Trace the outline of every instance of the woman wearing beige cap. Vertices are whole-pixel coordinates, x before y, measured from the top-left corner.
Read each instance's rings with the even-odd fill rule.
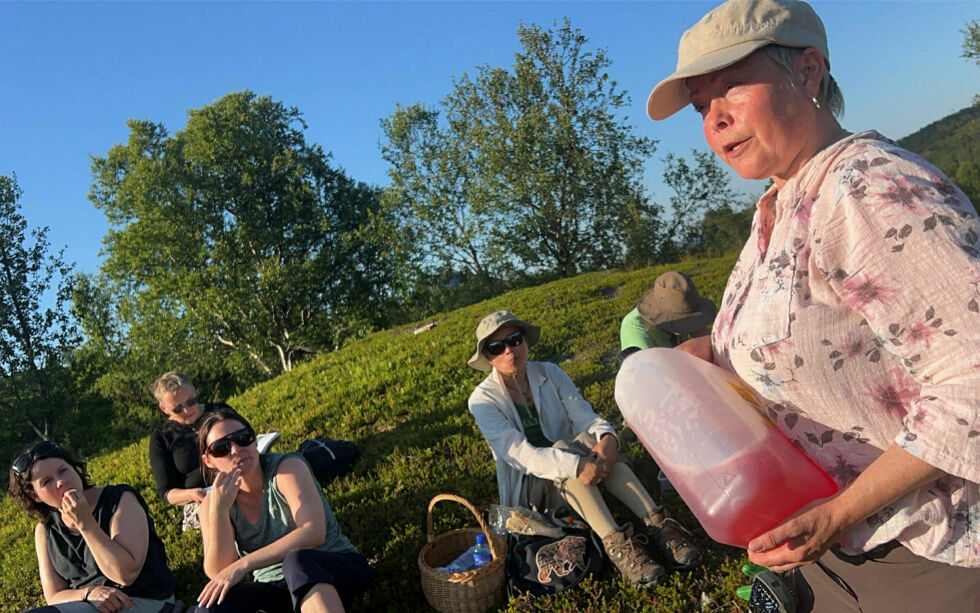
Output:
[[[665,568],[652,559],[645,545],[651,538],[658,547],[656,554],[674,568],[691,568],[700,556],[688,533],[654,501],[632,471],[628,457],[619,452],[618,438],[611,424],[598,416],[581,396],[568,375],[553,363],[527,361],[528,351],[540,338],[540,328],[521,320],[508,311],[497,311],[486,316],[478,325],[476,351],[467,363],[474,369],[491,372],[469,397],[469,409],[489,444],[496,463],[500,505],[520,506],[547,513],[564,499],[601,538],[607,553],[619,570],[635,585],[653,585],[666,573]],[[623,502],[643,523],[643,534],[634,534],[631,524],[618,525],[601,496],[604,490]]]
[[[980,366],[976,349],[980,344],[980,225],[970,201],[934,166],[873,132],[847,133],[838,122],[844,100],[830,72],[830,58],[823,24],[808,4],[791,0],[731,0],[713,10],[681,37],[677,71],[655,87],[648,100],[648,114],[659,121],[690,104],[701,116],[707,144],[742,177],[774,181],[758,203],[750,237],[730,277],[711,337],[690,341],[681,347],[736,373],[762,396],[778,428],[837,481],[840,493],[812,505],[748,544],[750,560],[778,571],[800,569],[792,574],[803,611],[980,611]]]

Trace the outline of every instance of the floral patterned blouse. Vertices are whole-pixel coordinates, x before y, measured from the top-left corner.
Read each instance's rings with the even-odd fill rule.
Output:
[[[769,415],[780,430],[845,488],[893,442],[949,475],[911,492],[850,529],[840,544],[845,553],[859,554],[895,538],[919,556],[959,566],[980,567],[980,224],[969,200],[937,168],[872,131],[851,135],[820,152],[780,189],[772,186],[758,203],[751,234],[730,277],[712,333],[715,362],[740,376],[762,396]]]

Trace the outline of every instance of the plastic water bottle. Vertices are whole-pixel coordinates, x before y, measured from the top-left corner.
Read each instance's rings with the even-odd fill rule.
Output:
[[[777,525],[808,502],[834,494],[838,489],[834,481],[780,432],[766,416],[754,392],[733,374],[687,353],[673,349],[653,348],[634,353],[625,360],[616,378],[615,399],[627,423],[710,536],[716,541],[744,548],[750,540]]]
[[[486,537],[483,533],[476,535],[476,544],[473,549],[473,564],[472,568],[475,569],[485,566],[492,561],[492,554],[487,543]]]
[[[452,573],[460,573],[484,566],[491,561],[492,557],[487,545],[486,536],[481,533],[476,536],[476,543],[465,551],[458,557],[445,567],[440,567],[436,569]],[[486,556],[482,559],[477,557],[484,555],[484,551]]]

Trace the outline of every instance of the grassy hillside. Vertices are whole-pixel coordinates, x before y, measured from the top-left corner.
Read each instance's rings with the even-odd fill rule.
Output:
[[[594,273],[507,294],[460,310],[431,317],[439,324],[429,332],[413,335],[411,326],[378,333],[337,352],[323,356],[229,401],[261,428],[279,429],[284,435],[275,450],[289,450],[313,434],[355,440],[363,453],[354,473],[330,485],[327,493],[345,533],[376,564],[377,574],[373,588],[355,608],[361,611],[426,611],[416,561],[425,540],[425,517],[428,501],[439,492],[461,495],[485,511],[497,498],[491,454],[465,407],[468,395],[483,376],[464,365],[473,350],[475,327],[484,314],[502,307],[543,326],[541,342],[531,351],[532,359],[559,362],[600,414],[620,425],[621,421],[613,399],[614,359],[618,351],[618,322],[666,267],[657,267],[630,273]],[[703,610],[737,611],[734,587],[745,582],[739,572],[743,551],[714,544],[699,530],[695,537],[707,550],[704,564],[690,573],[674,574],[662,587],[640,592],[625,584],[612,569],[559,597],[538,600],[534,606],[514,601],[500,610],[599,611],[702,611],[702,593],[713,602]],[[90,459],[90,470],[97,483],[127,482],[143,490],[178,579],[178,596],[190,603],[202,585],[200,534],[181,534],[177,510],[160,502],[152,488],[145,437],[114,452]],[[32,539],[32,523],[6,497],[0,505],[0,611],[16,611],[42,603]],[[718,301],[735,257],[689,261],[675,266],[691,275],[704,295]],[[443,502],[435,508],[436,533],[475,524],[465,508]],[[657,498],[656,467],[638,444],[630,444],[640,478]],[[688,526],[696,524],[675,496],[666,500]],[[622,519],[629,518],[622,507],[613,511]]]
[[[971,200],[975,208],[980,212],[980,104],[975,104],[943,118],[898,141],[900,145],[920,155],[940,168]]]
[[[902,146],[924,157],[948,173],[955,173],[956,166],[963,162],[980,160],[980,141],[977,136],[980,132],[980,105],[974,105],[960,110],[932,123],[897,141]]]

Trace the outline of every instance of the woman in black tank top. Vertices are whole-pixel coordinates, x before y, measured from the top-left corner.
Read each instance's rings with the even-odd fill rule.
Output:
[[[71,611],[81,611],[78,603],[88,603],[93,611],[135,611],[139,613],[158,613],[168,610],[173,601],[174,579],[168,567],[164,546],[156,534],[145,503],[138,493],[128,485],[92,486],[82,462],[51,441],[43,441],[28,449],[11,463],[9,492],[20,506],[40,520],[35,529],[35,543],[44,598],[49,606],[31,611],[53,613],[72,602]]]

